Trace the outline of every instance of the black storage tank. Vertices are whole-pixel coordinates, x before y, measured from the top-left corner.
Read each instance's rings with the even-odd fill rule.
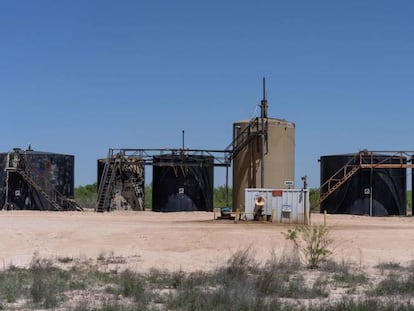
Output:
[[[406,215],[406,168],[361,168],[349,179],[334,192],[327,197],[320,205],[320,212],[324,212],[325,210],[329,213],[379,216],[394,215]],[[354,164],[359,164],[359,156],[355,154],[347,154],[343,155],[338,155],[322,156],[320,160],[321,186],[338,171],[342,168],[350,161]],[[362,156],[362,164],[397,164],[406,163],[406,158],[398,156],[391,156],[380,154]],[[327,189],[321,189],[322,194]]]
[[[64,200],[68,199],[73,201],[74,193],[74,156],[70,155],[33,151],[30,147],[27,151],[15,148],[13,152],[5,153],[0,153],[0,209],[39,210],[60,210],[71,209],[71,205],[66,205]],[[59,206],[51,202],[57,202]]]
[[[411,170],[411,207],[411,216],[414,216],[413,210],[414,210],[414,177],[414,167],[412,167]],[[410,161],[412,166],[413,164],[414,166],[414,155],[412,155]]]
[[[173,154],[169,155],[154,156],[153,161],[153,182],[152,205],[152,210],[162,212],[195,211],[213,211],[213,184],[214,158],[210,156],[198,155]]]
[[[414,166],[411,170],[411,207],[411,216],[414,216],[413,208],[414,204],[414,190]],[[414,156],[412,155],[410,160],[412,165],[414,164]]]

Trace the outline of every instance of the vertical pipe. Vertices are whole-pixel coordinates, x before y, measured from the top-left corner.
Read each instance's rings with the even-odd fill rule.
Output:
[[[413,174],[414,168],[411,168],[411,216],[413,216],[413,212],[414,198],[414,176]],[[414,156],[411,156],[411,165],[413,165],[414,163]]]
[[[373,216],[373,194],[372,179],[373,179],[372,176],[373,175],[372,172],[372,167],[371,169],[370,186],[370,216]]]
[[[373,216],[373,153],[371,153],[370,164],[371,164],[370,167],[370,216]]]
[[[309,204],[307,204],[309,196],[308,195],[309,192],[307,190],[308,187],[307,182],[307,177],[306,175],[302,177],[303,182],[302,197],[303,195],[304,205],[303,203],[304,209],[304,224],[309,224],[308,221],[308,215],[307,208],[311,208],[307,206]]]
[[[267,102],[266,97],[265,82],[265,78],[263,78],[263,98],[261,102],[261,146],[260,150],[261,156],[261,188],[264,188],[264,178],[265,180],[264,172],[265,168],[264,163],[264,158],[265,138],[264,118],[267,118]]]
[[[249,145],[248,143],[249,161],[249,174],[248,178],[249,182],[248,183],[248,187],[252,188],[256,188],[257,187],[256,180],[256,173],[254,165],[254,145],[253,140],[250,140]],[[249,126],[248,131],[248,137],[252,136],[251,135],[251,129]]]
[[[9,203],[8,205],[9,197],[9,171],[8,169],[10,165],[10,153],[8,153],[7,156],[6,173],[5,193],[5,204],[4,204],[7,208],[8,210]]]
[[[229,207],[229,195],[228,180],[228,165],[226,165],[226,181],[225,179],[226,185],[226,207]]]
[[[183,152],[185,148],[185,132],[186,131],[182,130],[182,148]]]
[[[234,188],[235,182],[234,161],[234,155],[233,153],[235,149],[235,146],[237,143],[235,139],[236,139],[236,126],[233,122],[233,137],[231,154],[231,158],[233,163],[232,172],[232,180],[233,184],[232,195],[232,208],[231,210],[233,211],[234,202],[238,200],[236,199],[235,198],[235,186]],[[228,179],[226,177],[226,183],[228,183]],[[228,166],[226,169],[228,174]],[[228,203],[228,198],[227,201]],[[227,188],[228,189],[228,185]],[[228,194],[228,190],[227,191]]]
[[[233,136],[232,147],[231,145],[232,149],[232,152],[234,152],[235,146],[237,143],[235,139],[236,139],[236,126],[237,125],[233,124]]]
[[[261,149],[260,147],[261,153],[261,188],[264,188],[264,177],[265,179],[264,172],[265,168],[264,163],[264,152],[265,142],[264,123],[264,119],[262,116],[261,121],[261,127],[262,125],[261,132]]]
[[[6,173],[6,177],[5,192],[6,196],[5,198],[5,202],[4,206],[6,206],[8,210],[9,206],[9,201],[8,203],[9,199],[9,170],[7,170]]]

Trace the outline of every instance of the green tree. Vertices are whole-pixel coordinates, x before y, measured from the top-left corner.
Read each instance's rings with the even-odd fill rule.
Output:
[[[147,210],[151,210],[152,208],[152,185],[146,185],[145,188],[145,209]]]
[[[316,205],[320,198],[320,190],[317,188],[311,188],[309,191],[309,196],[310,206],[313,207]],[[316,209],[318,206],[314,209],[316,210]]]
[[[93,183],[95,184],[89,184],[84,186],[80,186],[76,187],[74,192],[75,196],[75,200],[81,207],[85,208],[89,208],[91,209],[95,208],[96,203],[97,199],[97,183]]]
[[[221,207],[232,206],[232,189],[228,187],[228,192],[225,186],[223,185],[224,186],[219,186],[215,188],[214,187],[213,195],[214,199],[213,203],[214,207]]]

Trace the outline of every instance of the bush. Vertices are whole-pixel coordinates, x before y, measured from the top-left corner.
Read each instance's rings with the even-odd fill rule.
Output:
[[[329,233],[328,229],[324,226],[300,226],[293,229],[289,229],[287,233],[282,233],[286,239],[293,242],[295,249],[298,253],[300,257],[309,268],[313,269],[318,267],[320,263],[328,258],[332,253],[330,248],[332,241],[329,237]]]

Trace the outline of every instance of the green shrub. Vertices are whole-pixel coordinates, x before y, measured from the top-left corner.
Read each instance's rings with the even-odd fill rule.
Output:
[[[289,229],[287,233],[282,233],[286,239],[293,242],[295,249],[299,255],[309,268],[313,269],[318,267],[322,261],[326,260],[332,253],[331,248],[332,241],[329,237],[329,233],[328,229],[324,226],[300,226],[293,229]]]

